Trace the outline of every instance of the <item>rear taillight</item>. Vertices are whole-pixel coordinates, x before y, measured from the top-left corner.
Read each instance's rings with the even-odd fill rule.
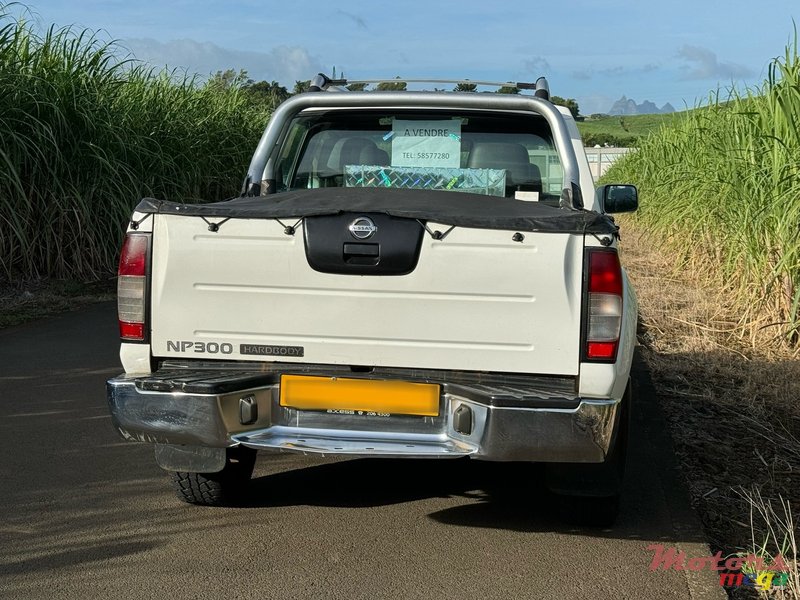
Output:
[[[128,233],[123,245],[120,258],[118,273],[118,313],[120,336],[124,341],[144,341],[146,337],[146,293],[149,257],[149,243],[150,235],[145,233]]]
[[[591,249],[588,253],[588,302],[586,319],[585,346],[585,359],[590,361],[615,362],[619,343],[622,314],[622,274],[617,251],[608,249]]]

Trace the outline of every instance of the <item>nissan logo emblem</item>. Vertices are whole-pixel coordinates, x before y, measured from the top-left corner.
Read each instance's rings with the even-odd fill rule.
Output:
[[[366,217],[359,217],[350,224],[348,228],[350,232],[356,239],[363,240],[370,238],[377,230],[378,228],[370,218]]]

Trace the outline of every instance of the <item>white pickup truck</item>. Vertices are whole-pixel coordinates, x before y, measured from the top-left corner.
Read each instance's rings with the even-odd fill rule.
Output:
[[[124,374],[107,382],[108,400],[114,425],[125,439],[154,444],[157,463],[171,473],[180,499],[195,504],[233,504],[243,499],[258,450],[355,456],[454,458],[547,462],[547,482],[556,493],[570,494],[590,518],[606,523],[615,517],[624,462],[631,397],[629,380],[637,317],[637,300],[617,256],[618,228],[607,214],[637,209],[636,188],[625,185],[595,187],[574,120],[567,110],[550,103],[546,81],[518,85],[519,94],[392,91],[352,92],[320,75],[311,90],[287,100],[274,113],[255,152],[240,197],[223,202],[187,205],[145,198],[134,211],[123,247],[119,270],[119,323]]]

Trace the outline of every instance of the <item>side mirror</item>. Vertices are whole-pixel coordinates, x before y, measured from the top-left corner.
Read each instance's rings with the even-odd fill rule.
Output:
[[[602,200],[603,209],[605,213],[613,213],[632,212],[637,210],[638,206],[638,193],[637,189],[634,185],[620,184],[603,185],[597,190],[598,194]]]

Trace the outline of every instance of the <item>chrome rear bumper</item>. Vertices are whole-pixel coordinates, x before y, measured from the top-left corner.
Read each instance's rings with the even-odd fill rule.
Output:
[[[536,387],[536,397],[514,403],[496,402],[497,387],[442,383],[439,416],[433,417],[392,415],[388,417],[301,410],[280,406],[278,382],[257,382],[251,377],[241,389],[202,393],[184,391],[167,386],[142,385],[142,378],[121,376],[107,382],[108,400],[113,423],[124,439],[153,443],[221,448],[238,445],[267,450],[332,455],[450,458],[469,456],[477,459],[502,461],[581,462],[603,462],[611,443],[618,417],[618,400],[565,397],[563,387],[554,389],[550,399],[541,385]],[[469,429],[453,419],[460,406],[462,413],[469,408]],[[251,407],[244,411],[243,402]]]

